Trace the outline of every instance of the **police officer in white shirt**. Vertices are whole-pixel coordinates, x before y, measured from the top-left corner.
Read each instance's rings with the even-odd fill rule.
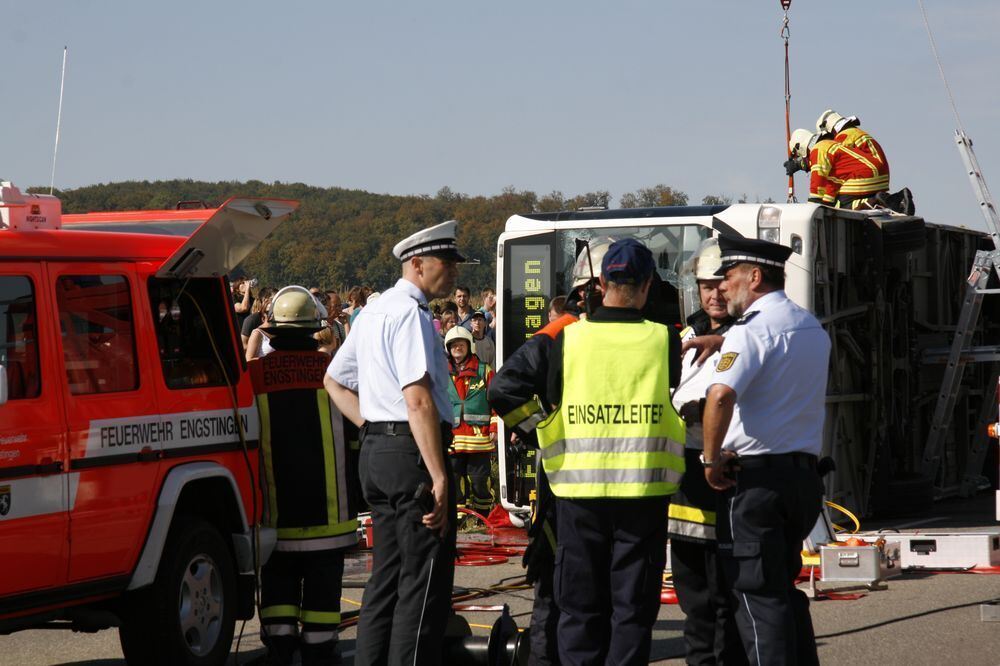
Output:
[[[737,601],[737,624],[751,664],[819,664],[806,595],[793,586],[801,567],[801,543],[812,529],[821,511],[823,488],[816,466],[822,444],[830,339],[814,315],[790,301],[784,292],[784,265],[792,250],[763,240],[720,237],[722,265],[718,272],[730,314],[739,318],[724,339],[707,398],[703,422],[704,451],[702,461],[708,484],[720,492],[717,533],[723,568]]]
[[[395,245],[392,252],[402,263],[402,278],[366,308],[327,370],[326,387],[339,409],[361,428],[360,476],[365,499],[372,509],[374,536],[374,563],[361,606],[355,663],[362,666],[381,664],[439,664],[442,656],[442,639],[451,604],[455,551],[455,486],[446,450],[450,444],[452,408],[448,394],[449,372],[428,307],[428,299],[452,293],[457,275],[457,263],[464,261],[455,244],[457,222],[449,221],[413,234]]]

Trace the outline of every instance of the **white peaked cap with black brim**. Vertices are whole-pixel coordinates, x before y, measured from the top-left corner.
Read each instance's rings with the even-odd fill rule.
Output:
[[[465,258],[458,250],[456,241],[458,220],[450,220],[419,231],[398,242],[393,248],[393,255],[402,262],[418,256],[433,256],[443,259],[448,259],[460,262],[466,262]]]

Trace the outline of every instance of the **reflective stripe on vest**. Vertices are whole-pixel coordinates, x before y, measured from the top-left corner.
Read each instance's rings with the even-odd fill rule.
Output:
[[[686,537],[690,539],[702,541],[714,541],[716,537],[716,513],[691,506],[682,503],[682,499],[674,498],[671,502],[668,512],[669,521],[668,528],[668,534],[672,536]]]
[[[464,400],[460,398],[454,383],[454,376],[448,386],[449,395],[451,399],[453,410],[453,426],[458,426],[463,420],[470,425],[488,425],[491,420],[491,411],[487,400],[486,377],[489,367],[486,363],[478,362],[475,378],[470,378],[468,391]]]
[[[473,433],[453,434],[452,448],[457,453],[468,453],[491,452],[495,449],[495,445],[492,440],[490,431],[488,426],[478,426],[471,429]]]
[[[685,437],[684,424],[669,400],[668,332],[665,326],[651,322],[600,322],[582,321],[563,330],[563,392],[560,406],[537,429],[542,460],[553,493],[559,497],[578,498],[620,498],[662,496],[676,493],[684,468],[683,444]]]
[[[695,541],[715,541],[715,511],[710,511],[686,504],[687,499],[682,492],[670,499],[670,508],[667,513],[670,520],[666,531],[672,537],[681,537]],[[692,471],[692,473],[701,473],[701,469]]]
[[[710,542],[716,540],[716,528],[713,526],[688,522],[670,518],[668,522],[668,535],[672,537],[684,537],[691,540]]]

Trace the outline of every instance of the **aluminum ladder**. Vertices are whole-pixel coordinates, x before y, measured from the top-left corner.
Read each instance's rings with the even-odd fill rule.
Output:
[[[922,459],[922,472],[934,481],[940,467],[944,445],[967,362],[994,362],[990,391],[996,390],[1000,355],[1000,346],[969,347],[968,343],[978,323],[984,296],[993,293],[1000,293],[1000,289],[986,289],[989,276],[995,271],[1000,276],[1000,218],[974,152],[971,139],[961,130],[955,130],[956,142],[994,246],[992,251],[979,250],[976,254],[968,280],[962,307],[951,347],[948,352],[945,369]],[[981,470],[988,447],[986,424],[992,422],[998,405],[990,399],[986,398],[966,461],[966,470],[959,487],[959,494],[969,495],[975,492],[981,478]],[[930,352],[923,357],[926,363],[943,354]]]

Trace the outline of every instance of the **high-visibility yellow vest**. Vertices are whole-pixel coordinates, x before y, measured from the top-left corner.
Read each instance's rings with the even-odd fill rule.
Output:
[[[554,495],[566,498],[631,498],[669,495],[677,491],[685,466],[683,453],[685,436],[685,424],[670,402],[668,357],[669,336],[665,326],[644,320],[639,322],[600,322],[582,321],[564,329],[562,403],[537,429],[544,469]]]

